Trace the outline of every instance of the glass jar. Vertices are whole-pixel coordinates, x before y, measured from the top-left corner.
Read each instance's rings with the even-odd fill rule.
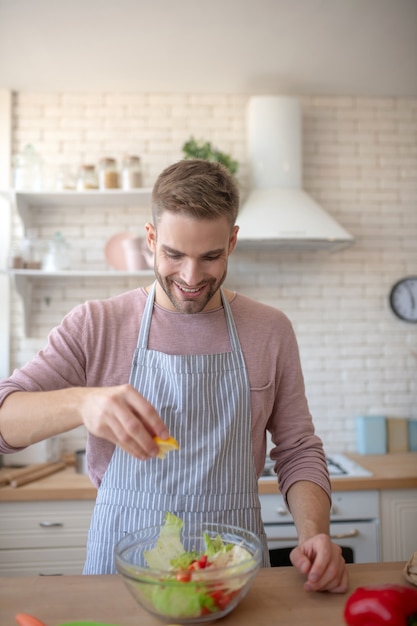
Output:
[[[41,241],[38,238],[36,229],[30,228],[27,233],[22,243],[22,249],[23,267],[26,269],[31,269],[36,270],[41,269],[42,265],[43,245]]]
[[[55,184],[55,188],[59,190],[72,190],[76,189],[77,183],[77,178],[76,173],[73,168],[69,165],[61,165],[58,170],[56,175]]]
[[[42,174],[43,163],[41,158],[31,144],[26,145],[21,153],[17,154],[13,157],[13,185],[16,190],[41,190],[43,185]]]
[[[42,269],[48,271],[56,271],[70,269],[70,256],[69,245],[59,230],[48,243],[48,248],[46,253],[43,258]]]
[[[15,269],[23,269],[24,265],[23,252],[21,246],[12,246],[9,248],[7,268],[12,270]]]
[[[134,156],[126,155],[123,160],[122,177],[122,189],[127,190],[138,188],[142,186],[142,173],[141,162],[140,157]]]
[[[94,165],[81,165],[78,172],[77,183],[77,190],[81,191],[85,190],[89,190],[98,189],[98,182],[97,173]]]
[[[99,185],[100,189],[114,189],[119,187],[119,176],[117,168],[116,160],[112,158],[102,158],[99,163]]]

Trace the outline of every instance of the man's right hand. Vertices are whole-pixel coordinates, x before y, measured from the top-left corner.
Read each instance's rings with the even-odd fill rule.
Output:
[[[113,443],[140,460],[145,460],[157,454],[159,449],[152,437],[157,436],[164,440],[169,437],[167,428],[153,406],[128,383],[120,386],[104,387],[77,387],[58,390],[33,392],[17,391],[8,395],[0,409],[0,432],[9,446],[20,448],[71,430],[84,424],[90,433]]]
[[[162,439],[169,438],[168,430],[153,406],[128,383],[120,386],[101,388],[90,388],[89,393],[85,394],[80,407],[80,413],[83,421],[88,431],[98,437],[103,438],[115,444],[136,458],[144,460],[157,455],[159,448],[152,437],[158,436]]]

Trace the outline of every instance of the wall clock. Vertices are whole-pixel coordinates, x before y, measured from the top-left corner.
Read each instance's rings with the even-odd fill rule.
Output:
[[[395,283],[392,288],[389,297],[390,306],[395,315],[402,320],[411,323],[417,323],[417,276],[410,276],[402,279]]]

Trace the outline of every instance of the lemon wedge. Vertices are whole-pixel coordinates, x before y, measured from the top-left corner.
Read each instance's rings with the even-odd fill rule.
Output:
[[[179,448],[178,442],[172,437],[170,437],[167,439],[161,439],[155,435],[154,440],[159,447],[159,451],[157,457],[161,459],[164,459],[167,453],[174,450],[178,450]]]

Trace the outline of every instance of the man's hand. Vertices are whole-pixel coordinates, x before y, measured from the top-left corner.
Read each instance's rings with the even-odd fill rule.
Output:
[[[145,460],[158,454],[159,448],[152,437],[157,436],[164,440],[169,436],[169,432],[153,406],[130,385],[126,384],[118,386],[103,388],[91,388],[83,391],[82,401],[80,407],[80,415],[88,431],[98,437],[103,438],[117,445],[133,456],[141,460]]]
[[[123,449],[140,460],[145,460],[158,454],[159,447],[152,437],[158,436],[162,439],[169,438],[169,433],[164,423],[153,406],[129,384],[110,387],[76,387],[44,392],[14,392],[7,397],[0,409],[0,432],[9,445],[17,448],[26,446],[73,429],[84,424],[89,432],[96,436],[107,440]]]
[[[307,577],[304,587],[305,591],[328,591],[334,593],[343,593],[347,591],[348,585],[348,577],[344,559],[343,559],[340,547],[331,541],[328,535],[323,533],[316,535],[300,544],[290,552],[290,560],[295,568]]]
[[[306,591],[327,591],[337,593],[343,593],[347,591],[348,581],[347,571],[340,547],[331,541],[329,534],[330,510],[330,500],[324,491],[317,485],[308,481],[300,481],[293,484],[288,491],[288,500],[297,530],[299,538],[299,545],[291,551],[290,558],[292,564],[307,578],[304,587]]]

